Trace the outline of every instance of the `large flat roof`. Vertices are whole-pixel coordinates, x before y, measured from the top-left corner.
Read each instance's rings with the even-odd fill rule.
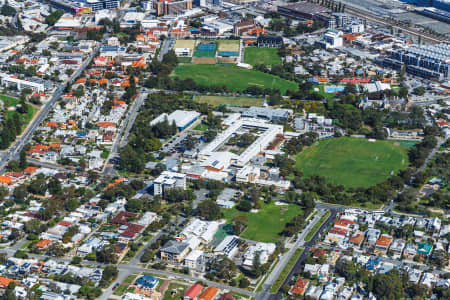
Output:
[[[295,12],[303,13],[308,14],[315,14],[324,12],[328,12],[329,10],[328,8],[321,6],[317,4],[306,2],[295,2],[297,3],[292,3],[284,6],[280,6],[280,7],[291,10]]]

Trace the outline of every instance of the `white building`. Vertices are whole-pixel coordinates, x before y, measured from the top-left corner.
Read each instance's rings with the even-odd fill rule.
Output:
[[[25,80],[17,79],[19,78],[14,78],[6,74],[0,74],[1,78],[1,84],[6,87],[13,87],[18,89],[19,91],[25,88],[29,88],[34,91],[37,92],[44,92],[45,88],[44,84]]]
[[[201,242],[206,243],[210,243],[213,239],[215,234],[219,228],[221,223],[216,221],[203,221],[197,218],[189,222],[180,234],[180,236],[187,240],[192,237],[197,237]]]
[[[150,126],[153,126],[157,124],[166,120],[171,124],[175,121],[177,128],[181,131],[188,127],[190,125],[197,120],[200,115],[200,113],[194,111],[190,111],[176,110],[169,115],[165,113],[162,114],[150,122]]]
[[[163,195],[167,189],[174,188],[182,188],[184,191],[186,188],[186,176],[185,174],[168,171],[165,171],[161,173],[161,174],[154,182],[154,195]]]
[[[197,269],[198,265],[199,267],[199,262],[204,252],[200,250],[193,250],[185,257],[184,262],[185,266],[189,268],[190,269]]]
[[[275,252],[276,246],[274,243],[265,243],[259,242],[254,245],[250,246],[244,254],[244,259],[243,266],[248,268],[252,268],[253,266],[253,262],[255,258],[255,255],[259,254],[259,263],[264,264],[268,261],[271,254]]]
[[[322,44],[325,48],[338,48],[343,46],[343,40],[342,35],[344,34],[340,31],[334,30],[326,30],[328,31],[324,34]]]
[[[242,129],[257,129],[263,131],[259,136],[254,143],[249,146],[242,154],[237,157],[234,163],[238,166],[244,166],[255,156],[259,153],[264,151],[267,147],[275,138],[279,134],[283,134],[283,126],[270,124],[257,119],[241,118],[232,123],[226,130],[221,133],[198,154],[202,159],[207,159],[211,156],[215,156],[218,149],[228,141],[228,139]]]

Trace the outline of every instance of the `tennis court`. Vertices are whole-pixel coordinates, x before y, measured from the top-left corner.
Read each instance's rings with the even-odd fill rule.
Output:
[[[198,46],[198,50],[201,51],[215,51],[216,49],[216,45],[214,44],[202,44]]]
[[[176,40],[174,47],[174,49],[181,48],[188,48],[192,50],[196,47],[195,46],[196,41],[194,40]]]
[[[214,58],[216,56],[216,52],[214,51],[207,51],[197,50],[195,51],[194,52],[194,57],[205,57]]]
[[[239,56],[239,52],[231,51],[220,51],[218,55],[224,57],[232,57]]]
[[[217,43],[219,44],[218,49],[219,52],[226,51],[239,52],[240,45],[240,41],[238,40],[221,40]]]

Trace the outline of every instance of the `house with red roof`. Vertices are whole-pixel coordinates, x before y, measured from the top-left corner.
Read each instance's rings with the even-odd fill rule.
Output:
[[[201,284],[194,284],[189,288],[183,296],[183,300],[197,300],[198,298],[198,297],[204,288]]]
[[[302,296],[305,292],[309,285],[309,281],[305,279],[305,280],[301,278],[298,278],[295,284],[294,284],[289,292],[290,295]]]

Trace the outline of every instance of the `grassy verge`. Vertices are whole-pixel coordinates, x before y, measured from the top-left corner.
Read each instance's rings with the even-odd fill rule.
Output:
[[[263,102],[263,99],[259,98],[243,97],[236,97],[216,96],[195,96],[194,101],[201,103],[207,103],[214,106],[224,105],[224,104],[228,105],[245,107],[250,106],[261,106]]]
[[[130,283],[130,284],[136,279],[137,275],[130,275],[122,282],[125,283]]]
[[[208,129],[208,125],[201,123],[202,124],[198,124],[196,127],[195,126],[193,130],[202,131],[206,131]]]
[[[122,296],[124,294],[128,287],[127,285],[121,285],[119,286],[114,290],[113,295]]]
[[[327,220],[331,213],[330,211],[327,211],[319,220],[308,233],[305,238],[305,241],[310,241],[322,224]]]
[[[289,274],[289,273],[294,266],[304,249],[303,247],[296,249],[293,256],[291,257],[281,273],[280,274],[273,285],[271,286],[270,291],[271,293],[275,293],[279,290],[285,279]]]

